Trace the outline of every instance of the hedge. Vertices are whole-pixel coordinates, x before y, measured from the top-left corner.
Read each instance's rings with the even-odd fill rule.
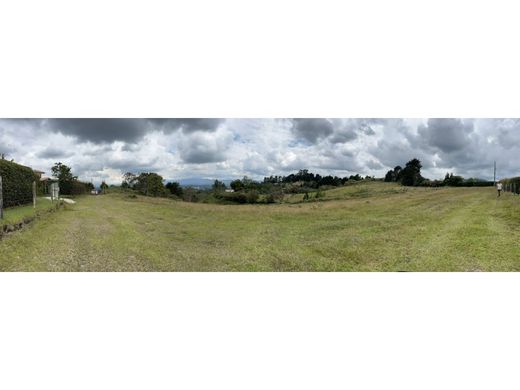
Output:
[[[71,192],[67,195],[81,195],[86,193],[87,191],[87,184],[79,181],[74,180],[74,181],[71,182],[70,191]]]
[[[3,184],[3,200],[4,208],[27,204],[31,203],[33,199],[32,185],[38,178],[31,168],[27,167],[5,160],[0,160],[0,176],[2,176]]]
[[[520,177],[512,177],[514,178],[509,178],[500,180],[505,186],[504,190],[509,191],[513,191],[513,188],[517,194],[520,194]]]

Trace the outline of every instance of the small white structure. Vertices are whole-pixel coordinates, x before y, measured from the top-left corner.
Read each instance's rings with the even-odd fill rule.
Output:
[[[59,183],[57,182],[53,182],[50,187],[50,191],[51,199],[52,201],[57,200],[59,200],[59,191],[60,193]]]
[[[99,194],[98,190],[94,189],[92,190],[91,191],[91,195],[98,195]]]
[[[234,189],[225,189],[225,192],[228,193],[234,193],[235,192]]]

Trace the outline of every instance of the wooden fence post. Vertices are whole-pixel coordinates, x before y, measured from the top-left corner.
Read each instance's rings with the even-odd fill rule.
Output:
[[[36,181],[33,181],[33,207],[35,210],[36,206]]]
[[[3,219],[3,193],[2,180],[2,176],[0,176],[0,220]]]

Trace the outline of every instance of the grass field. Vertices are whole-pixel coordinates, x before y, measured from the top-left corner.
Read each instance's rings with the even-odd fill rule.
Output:
[[[66,205],[63,211],[50,214],[0,241],[0,270],[5,271],[514,271],[520,270],[520,197],[506,194],[498,200],[494,188],[404,188],[394,184],[374,182],[327,191],[321,202],[297,203],[302,195],[294,195],[287,200],[291,203],[271,205],[215,205],[178,202],[171,200],[139,197],[134,199],[122,194],[78,198],[75,206]]]
[[[45,212],[53,206],[51,202],[43,198],[38,198],[35,209],[32,204],[25,206],[10,208],[4,210],[4,219],[0,221],[0,225],[7,224],[13,224],[19,222],[26,217],[32,217],[39,213]]]

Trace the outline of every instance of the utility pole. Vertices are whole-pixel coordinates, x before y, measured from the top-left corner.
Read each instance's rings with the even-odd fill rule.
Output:
[[[496,185],[496,161],[494,161],[494,185]]]

